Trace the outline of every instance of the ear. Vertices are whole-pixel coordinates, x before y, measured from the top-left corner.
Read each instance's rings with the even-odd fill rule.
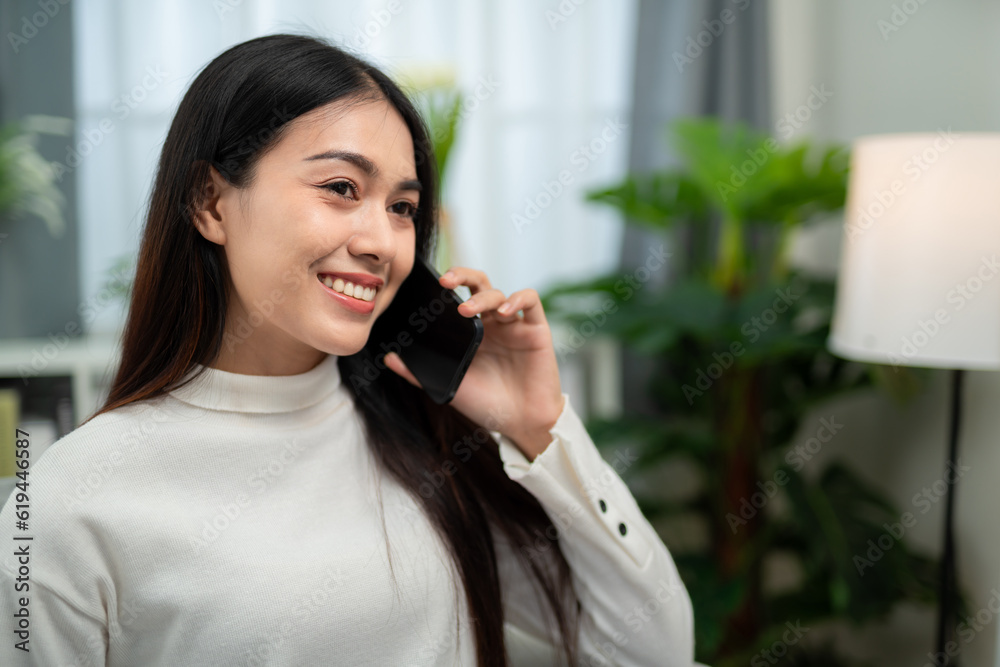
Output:
[[[204,238],[219,245],[226,245],[226,230],[231,218],[229,201],[235,187],[225,180],[213,165],[209,165],[209,173],[192,203],[193,215],[193,222]]]

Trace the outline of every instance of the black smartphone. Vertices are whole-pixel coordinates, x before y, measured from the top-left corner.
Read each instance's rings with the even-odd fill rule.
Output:
[[[379,316],[373,325],[366,347],[379,368],[385,368],[384,355],[393,351],[398,354],[432,399],[438,404],[447,403],[453,398],[478,348],[484,333],[483,324],[479,315],[467,317],[458,311],[458,305],[464,301],[455,291],[440,285],[438,272],[422,257],[416,256],[413,268],[401,285],[388,309]],[[386,368],[384,372],[394,372]]]

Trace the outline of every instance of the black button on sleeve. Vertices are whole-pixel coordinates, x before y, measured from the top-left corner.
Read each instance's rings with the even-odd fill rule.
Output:
[[[623,536],[625,535],[627,531],[626,526],[624,523],[619,523],[619,531]]]
[[[607,506],[604,500],[600,498],[599,503],[599,505],[602,512],[606,512],[607,510]]]

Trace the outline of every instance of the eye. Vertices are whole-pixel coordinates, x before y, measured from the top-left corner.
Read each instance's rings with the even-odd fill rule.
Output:
[[[325,188],[346,199],[357,198],[357,189],[355,185],[349,181],[345,180],[341,180],[325,184],[321,187]]]
[[[400,201],[390,206],[390,210],[396,213],[412,220],[415,219],[418,209],[418,207],[407,201]]]

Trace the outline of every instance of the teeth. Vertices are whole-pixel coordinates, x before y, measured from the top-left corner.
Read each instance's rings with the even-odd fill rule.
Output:
[[[360,285],[356,285],[350,282],[345,282],[342,278],[333,279],[329,276],[324,276],[322,279],[323,284],[336,291],[363,301],[372,301],[377,292],[377,288],[365,287]]]

